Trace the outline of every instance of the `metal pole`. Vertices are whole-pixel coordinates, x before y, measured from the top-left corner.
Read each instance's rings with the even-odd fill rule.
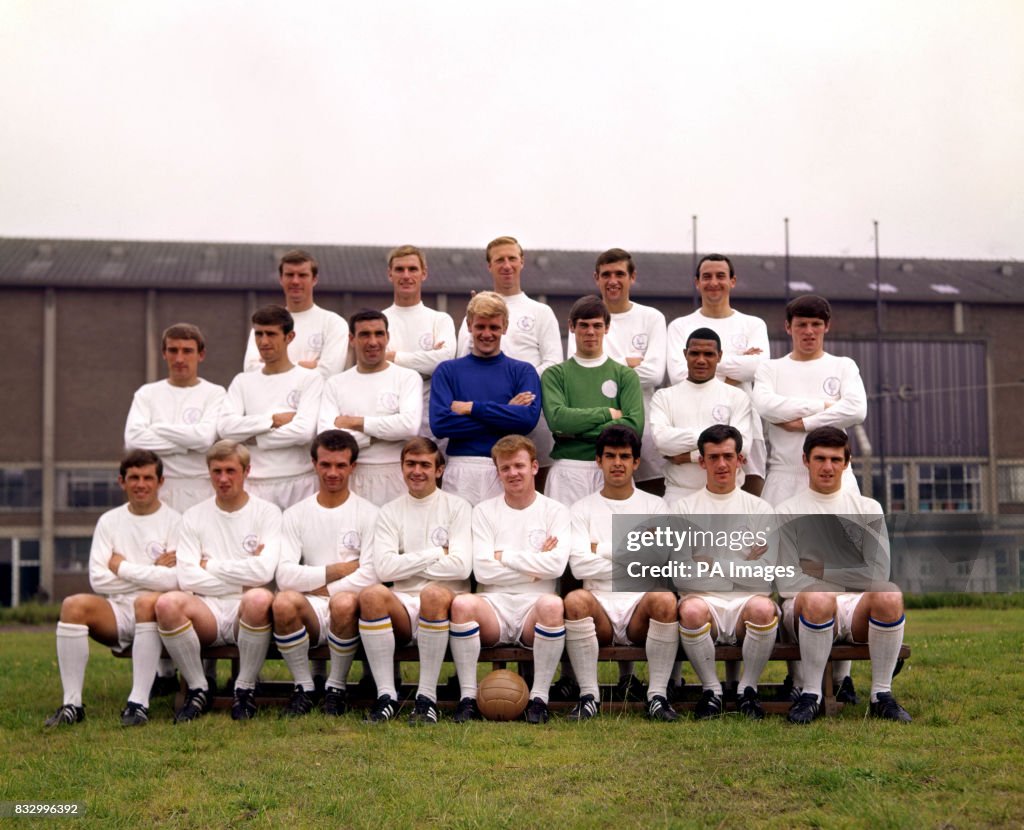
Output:
[[[882,484],[880,498],[875,497],[881,504],[884,512],[888,513],[890,500],[889,495],[885,448],[886,420],[886,394],[883,390],[883,361],[882,357],[883,337],[883,318],[880,259],[879,228],[879,220],[873,220],[874,230],[875,262],[876,337],[876,391],[878,402],[879,423],[878,428],[878,450]]]
[[[785,251],[784,264],[784,301],[787,306],[790,299],[789,293],[790,289],[790,251],[789,228],[789,220],[787,216],[784,220]]]
[[[692,244],[693,242],[691,275],[695,276],[697,272],[698,260],[697,227],[697,215],[692,215]],[[693,286],[693,305],[695,309],[700,306],[700,295],[696,285],[696,279],[690,279]]]

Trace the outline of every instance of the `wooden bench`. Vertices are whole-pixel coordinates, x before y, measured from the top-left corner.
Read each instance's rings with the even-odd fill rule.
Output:
[[[833,715],[845,705],[835,700],[831,661],[863,661],[869,659],[868,645],[833,645],[823,680],[823,713]],[[525,647],[482,647],[479,663],[490,663],[495,670],[515,663],[520,674],[529,677],[532,673],[533,652]],[[765,712],[786,714],[791,704],[788,688],[779,683],[760,683],[759,692]],[[260,681],[257,687],[257,701],[262,706],[285,705],[294,685],[289,681]],[[646,656],[643,647],[613,646],[599,649],[599,660],[646,662]],[[375,688],[369,681],[348,685],[348,702],[355,707],[369,707],[374,702]],[[203,648],[202,658],[231,661],[231,678],[238,673],[238,650],[234,645]],[[605,711],[640,709],[644,703],[613,699],[614,684],[604,684],[601,690],[602,706]],[[453,709],[458,700],[460,690],[455,676],[438,687],[438,706],[443,709]],[[701,687],[692,683],[686,685],[673,704],[678,711],[692,710],[700,698]],[[716,661],[737,666],[742,658],[741,646],[716,646]],[[772,662],[800,659],[797,644],[776,643],[771,658]],[[232,698],[229,684],[217,689],[212,698],[212,708],[230,708]],[[418,652],[414,646],[395,649],[396,675],[401,662],[418,662]],[[724,683],[726,711],[736,708],[736,689]],[[415,696],[415,684],[403,683],[398,690],[401,701],[411,701]],[[326,645],[310,649],[310,659],[329,661],[329,650]],[[574,702],[551,702],[551,709],[556,711],[570,708]],[[276,648],[272,643],[266,659],[281,660]],[[899,658],[904,661],[910,657],[910,647],[902,645]],[[174,703],[177,708],[183,704],[184,684]],[[112,652],[118,657],[131,657],[129,650]],[[687,666],[685,655],[680,647],[679,658]],[[361,647],[356,659],[365,659]]]

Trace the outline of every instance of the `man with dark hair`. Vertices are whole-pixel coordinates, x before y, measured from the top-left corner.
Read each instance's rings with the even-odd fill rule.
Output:
[[[546,495],[568,506],[602,487],[601,470],[593,462],[597,438],[605,427],[614,423],[630,427],[640,436],[644,427],[643,398],[639,380],[635,371],[610,359],[604,352],[603,343],[610,324],[610,314],[600,297],[589,295],[576,301],[570,312],[569,327],[574,337],[576,350],[574,356],[545,372],[541,379],[543,410],[555,440],[552,456],[555,461],[549,473],[545,489]]]
[[[160,495],[162,501],[181,512],[211,496],[212,492],[205,462],[205,451],[216,441],[218,416],[225,394],[223,387],[198,377],[199,364],[205,359],[205,342],[199,327],[186,323],[179,323],[166,328],[161,339],[161,353],[167,365],[167,379],[143,385],[136,391],[126,422],[124,439],[126,448],[150,450],[160,454],[165,464],[165,479]]]
[[[597,672],[599,646],[645,643],[650,676],[647,694],[648,718],[670,722],[678,717],[668,702],[667,686],[678,649],[675,595],[668,591],[648,592],[616,592],[613,583],[613,515],[660,515],[668,512],[662,499],[633,487],[633,477],[640,464],[641,440],[630,427],[612,425],[601,431],[596,443],[596,463],[603,477],[602,489],[572,504],[572,548],[569,562],[574,576],[582,582],[582,588],[570,592],[565,599],[566,649],[580,689],[580,700],[567,716],[572,720],[586,720],[598,715],[600,701]]]
[[[763,495],[766,500],[776,505],[806,488],[806,472],[801,463],[801,446],[806,433],[820,426],[832,426],[845,430],[864,421],[867,410],[867,396],[857,365],[852,359],[827,353],[823,344],[830,326],[831,310],[827,299],[813,295],[804,295],[791,300],[786,309],[786,330],[792,341],[792,350],[786,356],[763,363],[758,367],[752,397],[755,408],[768,423],[767,435],[770,448],[767,477]],[[851,470],[846,469],[846,485],[858,489]]]
[[[72,725],[85,719],[82,693],[89,654],[89,636],[111,648],[132,649],[133,686],[121,715],[122,726],[134,726],[147,724],[149,700],[161,653],[154,608],[159,593],[177,589],[176,558],[181,515],[158,499],[164,471],[159,457],[147,450],[133,450],[122,461],[117,482],[127,497],[127,503],[100,516],[93,535],[89,561],[89,578],[94,594],[75,594],[64,599],[56,632],[58,662],[64,697],[62,706],[45,722],[48,727]]]
[[[248,483],[249,492],[285,509],[313,493],[316,477],[309,470],[308,447],[315,434],[323,384],[322,375],[315,370],[293,365],[289,358],[288,347],[295,337],[291,314],[281,306],[264,306],[252,316],[254,335],[263,364],[262,371],[238,373],[231,383],[219,418],[218,431],[222,437],[251,446],[252,468]]]
[[[179,590],[162,594],[156,601],[156,615],[161,640],[188,686],[184,704],[175,714],[175,723],[191,721],[209,709],[208,682],[203,670],[201,648],[210,645],[237,644],[240,664],[235,682],[232,719],[247,720],[256,716],[255,685],[271,639],[270,612],[274,594],[266,587],[273,580],[278,561],[281,529],[281,512],[275,505],[247,493],[245,486],[250,467],[250,455],[245,446],[229,440],[220,440],[207,452],[207,463],[216,496],[188,510],[183,518],[177,564]]]
[[[472,351],[466,356],[441,364],[435,373],[430,404],[430,427],[436,436],[448,439],[449,462],[446,468],[443,489],[476,504],[500,494],[501,487],[491,456],[491,449],[496,441],[507,434],[530,434],[537,425],[541,410],[539,377],[532,365],[503,354],[502,342],[508,328],[508,307],[501,295],[490,291],[476,293],[467,307],[466,317],[472,340]]]
[[[356,365],[326,382],[321,402],[318,423],[319,430],[344,429],[354,436],[362,451],[360,464],[354,474],[351,484],[353,490],[374,504],[382,505],[399,496],[404,490],[400,456],[403,443],[418,434],[421,426],[423,397],[422,390],[423,382],[418,372],[392,364],[386,358],[389,343],[388,318],[380,311],[365,309],[351,316],[349,338],[356,357]]]
[[[423,380],[423,420],[419,434],[429,436],[429,399],[432,377],[439,364],[456,356],[457,337],[453,320],[448,313],[427,307],[422,300],[422,287],[428,276],[427,258],[421,249],[411,245],[402,245],[388,253],[388,279],[393,289],[393,304],[383,310],[389,321],[389,341],[386,359],[395,365],[417,371]]]
[[[808,432],[803,444],[802,462],[807,472],[808,488],[777,506],[780,529],[779,564],[791,568],[795,577],[776,580],[783,603],[783,617],[788,634],[799,642],[801,660],[796,685],[801,693],[789,711],[789,722],[807,724],[820,714],[823,674],[834,642],[869,643],[872,678],[869,713],[875,718],[910,723],[911,717],[893,697],[891,683],[903,641],[905,619],[902,593],[890,581],[890,551],[882,505],[843,485],[844,473],[850,465],[850,443],[843,430],[833,427],[819,427]]]
[[[276,572],[278,592],[273,599],[272,612],[275,644],[290,669],[295,683],[293,694],[283,713],[288,716],[303,716],[314,708],[315,686],[308,655],[310,646],[327,643],[330,653],[330,672],[325,684],[323,707],[325,714],[336,716],[347,711],[347,677],[358,646],[359,591],[377,582],[370,555],[378,507],[351,491],[349,485],[360,454],[355,438],[345,430],[331,429],[317,434],[310,451],[319,491],[284,512],[280,560]]]
[[[691,333],[697,328],[710,328],[719,335],[722,355],[716,371],[720,380],[740,387],[749,397],[758,365],[769,359],[769,343],[766,323],[760,318],[742,313],[731,307],[731,293],[736,284],[736,275],[730,258],[721,254],[707,254],[699,262],[693,280],[702,300],[700,308],[672,322],[668,328],[668,375],[670,384],[677,384],[687,376],[685,345]],[[766,460],[766,451],[760,418],[755,416],[752,423],[753,433],[747,444],[747,475],[743,488],[759,496],[764,483]]]
[[[317,369],[325,379],[341,371],[346,362],[348,328],[343,318],[316,305],[313,298],[314,288],[318,281],[319,266],[315,258],[307,252],[296,249],[283,254],[278,264],[279,279],[288,310],[294,319],[295,337],[289,342],[288,357],[295,365],[310,369]],[[262,357],[254,336],[249,340],[244,360],[244,371],[260,370]]]
[[[773,577],[757,576],[751,562],[762,568],[775,565],[774,517],[769,503],[738,488],[738,474],[743,462],[744,436],[732,425],[716,424],[703,430],[698,438],[699,466],[705,477],[705,486],[675,503],[674,512],[717,536],[724,531],[732,538],[756,539],[759,532],[766,543],[745,543],[741,546],[699,545],[690,549],[691,568],[701,561],[710,568],[706,575],[677,583],[683,593],[679,608],[679,636],[684,650],[702,685],[702,696],[695,709],[696,719],[715,718],[723,713],[723,688],[716,672],[715,645],[742,645],[743,672],[739,679],[739,711],[753,720],[765,717],[758,695],[758,681],[770,657],[777,638],[779,611],[769,596]],[[752,576],[739,575],[746,569]]]
[[[642,305],[631,300],[631,291],[637,280],[637,270],[629,253],[621,248],[612,248],[598,256],[595,267],[594,279],[610,315],[610,325],[604,341],[604,349],[610,358],[634,370],[639,379],[643,395],[645,418],[645,432],[643,436],[643,456],[636,475],[636,481],[653,481],[662,478],[662,460],[650,435],[650,407],[653,394],[660,387],[665,376],[666,346],[666,321],[662,312],[651,306]]]
[[[746,444],[752,439],[754,418],[749,398],[741,389],[720,380],[716,375],[722,353],[719,335],[710,328],[698,328],[688,335],[685,350],[687,376],[673,386],[658,390],[654,395],[650,409],[651,429],[657,449],[664,460],[664,473],[666,482],[665,501],[672,508],[679,499],[705,488],[706,477],[699,465],[698,437],[705,428],[715,423],[736,425]]]
[[[417,644],[420,662],[419,681],[410,725],[428,725],[438,722],[437,683],[448,645],[450,608],[455,596],[469,591],[473,557],[470,505],[465,500],[437,488],[444,469],[444,457],[431,439],[420,437],[408,441],[401,451],[401,464],[407,492],[382,507],[377,521],[373,551],[374,568],[380,581],[392,583],[392,588],[379,584],[363,589],[359,596],[361,638],[377,689],[377,702],[365,719],[374,724],[392,719],[397,714],[399,703],[394,677],[394,655],[396,642]]]
[[[488,243],[485,254],[488,269],[492,278],[493,290],[503,298],[507,306],[507,329],[502,340],[502,351],[510,358],[523,361],[533,366],[540,376],[563,359],[564,352],[557,319],[549,306],[528,297],[521,287],[521,277],[525,264],[523,248],[516,239],[510,236],[501,236]],[[539,466],[545,470],[551,463],[552,435],[542,417],[529,436],[537,448]],[[465,320],[459,332],[458,356],[463,356],[471,353],[472,339],[468,324]]]
[[[571,520],[568,508],[536,492],[535,481],[539,466],[535,447],[528,438],[511,434],[494,443],[492,455],[503,489],[503,494],[476,505],[472,513],[473,539],[473,569],[479,593],[457,595],[451,605],[450,648],[460,684],[461,698],[453,720],[459,723],[481,718],[477,705],[477,666],[481,645],[521,644],[534,650],[534,676],[526,718],[529,723],[539,724],[547,721],[549,688],[563,651],[565,632],[562,600],[557,594],[557,581],[567,566],[571,544]]]

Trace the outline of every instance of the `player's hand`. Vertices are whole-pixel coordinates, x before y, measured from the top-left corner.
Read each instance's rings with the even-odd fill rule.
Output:
[[[788,432],[806,432],[802,417],[793,420],[777,424],[779,427]]]
[[[444,342],[443,340],[438,342],[433,346],[433,350],[438,350],[442,349],[445,345],[445,340]]]
[[[740,354],[745,355],[756,355],[762,353],[762,349],[758,347],[751,347]]]
[[[318,362],[317,358],[312,360],[300,360],[297,365],[309,369],[316,369],[318,366]]]
[[[112,552],[110,559],[108,561],[108,568],[115,574],[117,574],[121,563],[126,560],[124,556],[116,552]]]
[[[260,543],[256,549],[251,555],[254,556],[259,556],[265,547],[264,543]]]
[[[320,587],[308,593],[312,595],[324,597],[328,597],[329,595],[326,585]]]
[[[362,416],[339,415],[335,419],[334,423],[337,428],[349,430],[362,431],[364,426],[364,420]]]
[[[558,538],[554,536],[550,536],[545,539],[543,544],[540,549],[541,552],[548,552],[556,548],[558,544]]]
[[[449,554],[449,550],[447,546],[443,546],[445,547],[442,547],[443,555],[448,556]]]
[[[451,411],[458,415],[470,415],[472,412],[473,403],[470,401],[455,401],[453,400],[450,407]]]
[[[609,410],[612,420],[617,420],[622,418],[622,412],[615,408],[610,407]]]
[[[510,405],[528,405],[532,404],[536,397],[534,393],[528,391],[524,391],[517,394],[507,402]]]
[[[208,558],[203,556],[200,560],[200,567],[205,570],[207,569]]]
[[[388,350],[385,354],[385,360],[389,362],[394,362],[396,356],[396,352]]]
[[[176,551],[166,551],[155,560],[155,564],[158,566],[169,567],[176,567]]]
[[[495,550],[497,551],[494,551],[494,557],[496,561],[501,562],[502,560],[503,551],[499,550]]]
[[[741,386],[741,381],[728,377],[727,376],[724,380],[725,383],[729,385],[738,387]]]
[[[625,359],[626,365],[630,368],[635,368],[639,366],[643,361],[643,357],[628,357]]]
[[[358,568],[359,564],[358,559],[345,562],[332,563],[326,567],[326,580],[328,584],[343,578],[355,572]]]
[[[670,463],[678,465],[683,464],[692,463],[691,452],[687,451],[676,455],[667,457]]]
[[[824,563],[818,561],[803,559],[799,559],[800,565],[803,572],[810,577],[818,579],[823,579],[824,569]]]
[[[596,542],[591,542],[590,546],[590,550],[592,554],[596,554],[597,552],[597,548],[598,546]]]
[[[296,413],[293,411],[287,411],[289,412],[276,413],[272,415],[272,428],[279,428],[290,423],[294,418]]]

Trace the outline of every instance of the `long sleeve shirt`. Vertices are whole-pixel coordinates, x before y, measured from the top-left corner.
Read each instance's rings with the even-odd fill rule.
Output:
[[[102,595],[121,595],[151,591],[164,592],[178,589],[177,568],[154,564],[155,560],[164,553],[178,550],[181,515],[167,505],[162,505],[153,514],[134,515],[126,504],[102,514],[98,521],[93,534],[89,560],[89,579],[93,591]],[[119,566],[117,575],[109,569],[109,560],[114,552],[126,558]]]
[[[324,379],[343,371],[348,355],[348,326],[344,318],[335,313],[314,305],[309,310],[292,313],[295,336],[288,347],[289,360],[296,365],[301,361],[318,360],[317,370]],[[249,336],[242,371],[249,372],[261,370],[263,365],[253,335]]]

